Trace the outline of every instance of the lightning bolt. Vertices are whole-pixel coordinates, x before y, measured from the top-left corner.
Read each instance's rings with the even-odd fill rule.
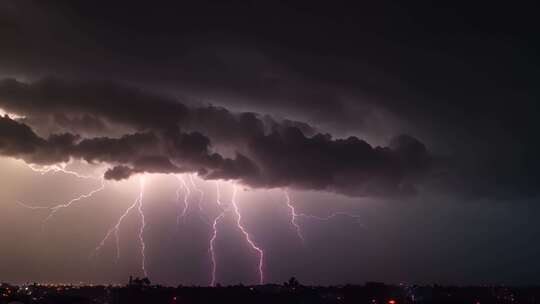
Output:
[[[222,204],[220,199],[221,199],[220,189],[219,185],[219,181],[216,181],[216,202],[218,206],[221,206]]]
[[[212,269],[211,286],[215,286],[216,282],[216,276],[217,264],[215,250],[215,241],[217,237],[218,230],[218,226],[221,221],[225,216],[225,212],[226,210],[221,207],[219,181],[216,181],[216,203],[221,211],[219,215],[215,218],[212,225],[213,231],[210,241],[209,250],[210,250]]]
[[[203,216],[202,201],[204,197],[204,192],[200,189],[196,185],[193,178],[193,174],[188,175],[189,179],[189,184],[182,175],[177,175],[178,180],[179,179],[181,187],[183,187],[184,191],[184,207],[177,217],[177,223],[179,225],[180,219],[184,219],[187,214],[188,210],[190,206],[189,198],[194,190],[199,193],[198,210],[199,208],[199,216],[202,221],[209,225],[211,225],[208,219]],[[179,189],[177,189],[177,199],[179,195]],[[190,184],[193,190],[190,189]]]
[[[53,172],[51,173],[56,173],[61,172],[65,174],[72,175],[78,178],[83,179],[91,179],[96,180],[97,178],[92,176],[86,175],[81,174],[75,171],[69,170],[66,169],[69,164],[63,163],[59,164],[58,164],[47,166],[39,166],[32,164],[25,164],[28,168],[37,173],[43,175]]]
[[[108,231],[104,237],[95,249],[92,255],[96,255],[102,248],[114,232],[116,243],[117,262],[120,258],[120,238],[119,233],[120,227],[123,221],[133,209],[137,208],[140,216],[141,223],[138,236],[140,244],[142,261],[141,262],[141,267],[143,272],[146,278],[148,275],[146,269],[145,263],[146,259],[145,253],[146,245],[144,241],[143,235],[146,224],[144,215],[142,207],[143,205],[144,183],[144,177],[141,177],[139,185],[139,194],[135,200],[126,210],[119,218],[115,225],[110,229]]]
[[[194,174],[191,174],[189,175],[190,183],[195,191],[199,193],[199,198],[198,205],[199,211],[203,212],[202,208],[202,204],[204,197],[204,193],[201,189],[197,187],[196,183],[194,181],[194,177],[193,179]]]
[[[311,215],[303,213],[297,213],[294,207],[291,203],[290,197],[287,191],[284,191],[285,198],[285,202],[290,211],[291,217],[290,219],[291,223],[295,228],[298,236],[302,241],[305,245],[305,240],[301,231],[300,225],[296,221],[299,217],[321,221],[328,221],[338,217],[342,216],[354,219],[359,224],[362,216],[355,214],[341,211],[332,213],[327,216],[319,216]]]
[[[298,237],[302,242],[304,244],[305,244],[305,240],[301,231],[301,229],[299,225],[296,221],[297,217],[301,215],[296,213],[296,211],[294,207],[291,203],[290,197],[287,191],[284,191],[285,196],[286,200],[285,202],[290,211],[291,218],[290,219],[291,225],[295,227],[296,233]]]
[[[94,254],[101,250],[104,245],[111,235],[113,233],[115,234],[116,244],[117,260],[120,259],[119,233],[119,229],[124,219],[130,212],[133,209],[138,205],[139,201],[139,195],[134,202],[134,203],[129,206],[126,210],[119,218],[116,224],[110,229],[108,231],[105,236],[94,250]]]
[[[184,218],[187,212],[188,208],[189,205],[188,200],[190,194],[190,190],[186,183],[184,179],[181,175],[176,175],[176,176],[180,183],[178,188],[176,192],[177,197],[177,201],[179,201],[180,197],[180,189],[183,188],[184,190],[184,198],[183,203],[184,201],[184,206],[181,212],[180,211],[177,217],[177,226],[180,222],[180,219]]]
[[[44,222],[46,222],[49,220],[61,209],[70,207],[72,204],[77,202],[91,197],[95,194],[101,191],[105,188],[105,185],[104,178],[101,178],[101,183],[100,187],[86,194],[80,195],[80,196],[69,201],[63,204],[60,204],[51,208],[51,211],[49,215],[45,218]]]
[[[83,194],[64,203],[59,204],[51,207],[45,206],[37,206],[29,205],[25,203],[18,201],[16,203],[25,208],[32,210],[49,210],[48,216],[43,220],[43,224],[49,221],[59,210],[70,207],[75,203],[80,201],[91,197],[97,193],[105,189],[105,182],[104,177],[97,178],[92,176],[84,175],[71,170],[67,170],[66,168],[68,164],[60,164],[56,165],[39,167],[31,164],[26,164],[29,169],[42,175],[50,173],[56,173],[61,172],[65,174],[74,176],[81,179],[92,180],[99,181],[100,185],[99,187],[87,193]]]
[[[263,262],[264,258],[264,254],[263,250],[259,247],[252,241],[251,237],[244,227],[241,222],[242,222],[241,214],[238,207],[236,199],[237,193],[237,186],[233,184],[233,192],[231,202],[232,202],[233,210],[236,216],[236,222],[237,226],[244,236],[247,242],[252,248],[254,250],[258,252],[259,258],[258,268],[259,276],[259,284],[263,284],[264,282]]]
[[[141,262],[141,266],[145,277],[148,277],[148,275],[145,264],[146,262],[146,257],[145,253],[146,245],[144,241],[144,236],[143,238],[144,230],[146,225],[145,218],[143,211],[143,201],[144,185],[144,181],[145,183],[144,177],[141,177],[140,182],[140,188],[139,199],[138,210],[140,217],[141,223],[139,231],[139,237],[141,252],[142,261]]]
[[[215,286],[216,282],[216,277],[217,263],[215,253],[215,241],[217,237],[217,227],[218,225],[225,216],[225,212],[221,212],[215,219],[212,226],[213,228],[213,233],[210,242],[211,261],[212,263],[212,273],[211,286]]]
[[[237,199],[238,193],[238,186],[234,183],[230,205],[221,203],[220,182],[216,180],[216,202],[219,212],[211,224],[212,232],[209,242],[209,247],[211,262],[211,286],[215,286],[217,281],[216,241],[219,233],[218,229],[230,210],[236,225],[248,244],[258,254],[258,265],[259,285],[264,283],[264,250],[256,244],[242,222],[242,217]],[[138,232],[138,238],[140,246],[141,266],[144,276],[148,277],[146,265],[146,244],[144,238],[146,223],[144,209],[145,177],[141,176],[139,184],[139,192],[135,200],[118,219],[115,225],[110,228],[94,250],[92,254],[97,254],[106,244],[113,234],[116,242],[116,260],[120,260],[120,228],[124,220],[135,208],[138,212],[140,221]],[[52,207],[27,205],[21,202],[16,202],[26,208],[36,210],[47,210],[50,212],[43,222],[49,221],[61,209],[68,208],[80,201],[90,198],[97,193],[105,189],[105,177],[98,178],[93,176],[81,174],[75,171],[66,169],[69,164],[63,163],[55,165],[47,166],[26,165],[32,171],[42,175],[62,173],[81,179],[99,181],[99,187],[66,202]],[[199,212],[204,211],[202,205],[205,194],[195,181],[195,174],[189,174],[187,178],[183,175],[175,175],[179,182],[176,192],[176,199],[179,204],[183,200],[183,207],[178,211],[177,224],[186,216],[190,206],[190,197],[193,192],[198,193],[198,204]],[[318,216],[297,212],[286,189],[284,190],[285,204],[290,212],[290,224],[295,230],[298,237],[304,245],[305,240],[298,218],[304,218],[322,221],[328,221],[341,216],[360,221],[362,216],[342,211],[335,212],[327,216]],[[183,191],[183,199],[180,195]]]

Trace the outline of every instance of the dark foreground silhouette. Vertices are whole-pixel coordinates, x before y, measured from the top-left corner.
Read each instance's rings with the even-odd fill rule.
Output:
[[[36,284],[17,286],[5,284],[0,285],[0,304],[16,303],[53,304],[106,303],[110,304],[165,303],[171,304],[178,303],[232,303],[236,304],[253,303],[353,303],[386,304],[417,303],[435,303],[439,304],[456,303],[486,304],[491,303],[540,303],[540,287],[512,287],[496,286],[466,287],[399,285],[386,285],[382,283],[367,283],[363,285],[348,285],[327,287],[309,286],[303,286],[294,277],[282,285],[274,284],[251,286],[240,285],[223,287],[166,287],[152,284],[147,278],[139,279],[130,279],[126,286],[84,286],[45,284]]]

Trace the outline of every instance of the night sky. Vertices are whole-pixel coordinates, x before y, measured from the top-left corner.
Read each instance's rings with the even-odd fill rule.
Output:
[[[465,284],[540,284],[540,195],[539,93],[540,67],[536,10],[525,4],[466,3],[421,1],[360,1],[353,6],[344,2],[242,1],[151,2],[123,1],[0,1],[0,281],[19,282],[125,283],[129,275],[150,277],[153,282],[169,285],[189,285],[281,283],[293,275],[306,284],[337,284],[366,282]]]

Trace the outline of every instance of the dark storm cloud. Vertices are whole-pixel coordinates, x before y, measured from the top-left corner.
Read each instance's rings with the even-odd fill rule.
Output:
[[[0,145],[3,155],[12,156],[24,154],[31,154],[35,151],[37,146],[45,143],[45,141],[34,134],[30,127],[12,120],[7,117],[2,117],[0,120],[0,128],[1,140]]]
[[[15,113],[24,113],[29,116],[51,115],[61,124],[78,122],[74,119],[67,121],[67,115],[77,115],[83,119],[88,119],[88,114],[117,123],[129,125],[138,129],[159,128],[165,128],[176,125],[177,122],[187,115],[187,108],[171,99],[131,88],[116,86],[106,82],[65,82],[52,79],[48,79],[31,84],[22,83],[12,79],[4,79],[0,84],[1,97],[6,101],[1,101],[3,109]],[[95,128],[95,122],[91,122],[88,127]]]
[[[139,90],[132,87],[108,82],[81,82],[60,80],[56,78],[50,78],[32,83],[25,83],[12,79],[0,79],[0,108],[12,113],[25,117],[24,121],[37,123],[34,127],[39,128],[42,120],[52,120],[59,127],[70,129],[83,129],[107,131],[107,124],[124,125],[138,131],[143,130],[158,130],[164,132],[179,127],[183,129],[200,130],[219,143],[234,144],[242,144],[247,138],[261,134],[269,129],[291,127],[301,129],[305,134],[312,135],[316,132],[309,124],[291,120],[285,120],[278,122],[270,116],[250,112],[234,113],[224,108],[211,105],[207,106],[189,107],[172,98],[146,91]],[[196,144],[207,144],[204,139],[194,137],[184,140],[200,141]]]
[[[353,136],[346,139],[333,139],[330,135],[316,134],[308,124],[286,120],[282,123],[257,113],[233,113],[223,108],[211,106],[201,107],[189,107],[169,99],[112,84],[87,84],[82,85],[50,79],[46,81],[27,84],[8,79],[0,83],[0,107],[26,117],[34,115],[57,115],[61,108],[63,115],[94,115],[110,123],[121,122],[129,125],[139,132],[117,138],[109,137],[80,138],[74,135],[62,135],[72,140],[57,141],[54,134],[46,141],[36,135],[25,125],[3,118],[26,130],[27,136],[35,139],[37,151],[50,146],[64,152],[64,159],[74,158],[83,159],[91,163],[106,163],[114,166],[105,176],[112,179],[126,178],[135,173],[163,173],[196,172],[207,178],[239,179],[246,184],[257,187],[277,187],[288,186],[300,188],[333,191],[350,195],[384,195],[407,194],[413,187],[414,180],[428,169],[430,158],[424,145],[417,140],[407,136],[400,136],[389,148],[375,147]],[[234,147],[234,158],[228,158],[212,151],[212,141],[220,145]],[[23,155],[26,160],[33,159]],[[191,131],[182,132],[183,128]]]
[[[9,112],[30,114],[23,120],[42,136],[68,129],[82,136],[108,136],[121,125],[135,132],[163,134],[176,127],[186,133],[199,132],[209,139],[212,146],[229,148],[231,156],[236,149],[265,173],[250,179],[253,184],[281,185],[291,183],[298,177],[313,176],[312,180],[302,180],[297,186],[339,188],[335,191],[355,192],[345,186],[338,186],[343,179],[364,179],[346,171],[338,164],[326,165],[326,175],[311,168],[288,172],[270,164],[273,160],[265,151],[273,151],[293,167],[296,163],[308,165],[331,158],[303,147],[317,147],[325,136],[315,135],[323,131],[341,135],[360,134],[369,142],[384,145],[397,134],[409,134],[426,145],[437,160],[426,185],[436,190],[476,196],[513,197],[538,195],[540,164],[536,157],[540,147],[529,135],[538,131],[537,46],[532,11],[522,7],[517,11],[491,3],[489,15],[482,4],[444,8],[422,1],[404,5],[388,1],[360,4],[356,7],[319,5],[315,3],[308,8],[283,3],[237,2],[227,5],[211,2],[189,5],[179,4],[167,7],[129,4],[130,14],[125,14],[126,4],[109,4],[106,9],[99,5],[69,2],[6,1],[0,5],[0,39],[9,42],[0,49],[0,65],[2,73],[32,80],[50,76],[58,76],[69,81],[48,80],[29,84],[6,81],[1,84],[3,97],[0,101]],[[404,181],[426,170],[412,165],[416,156],[402,150],[387,153],[381,148],[362,149],[362,144],[329,139],[320,149],[344,159],[349,157],[335,151],[343,145],[362,152],[362,156],[374,160],[373,169],[353,163],[356,168],[374,172],[373,179],[357,188],[405,189],[410,187]],[[305,145],[289,152],[307,157],[286,157],[284,145],[290,145],[288,127],[300,129],[305,136],[296,138]],[[290,124],[258,113],[269,113],[307,122]],[[191,107],[186,104],[209,101],[216,106]],[[388,160],[396,166],[394,172],[381,164]],[[186,96],[182,104],[170,96]],[[252,111],[238,114],[228,108]],[[417,149],[420,160],[425,153]],[[135,91],[124,84],[136,85]]]
[[[391,147],[373,147],[364,141],[352,136],[346,139],[332,139],[330,135],[318,134],[312,137],[307,137],[296,128],[286,128],[280,132],[275,131],[268,135],[255,138],[249,143],[251,152],[262,168],[264,174],[257,182],[268,185],[281,186],[293,185],[301,188],[329,190],[350,195],[382,195],[407,194],[414,188],[411,184],[407,184],[407,177],[411,178],[420,173],[424,173],[429,166],[430,158],[424,145],[415,139],[405,135],[399,136]]]
[[[8,116],[0,117],[0,154],[12,157],[21,158],[31,163],[44,164],[48,164],[61,162],[65,162],[69,160],[69,154],[65,152],[70,148],[77,137],[70,134],[52,135],[46,140],[41,138],[34,133],[30,127],[11,119]]]
[[[97,132],[104,132],[107,128],[104,122],[99,118],[91,115],[85,114],[79,117],[69,117],[63,114],[59,113],[59,114],[54,115],[54,121],[59,127],[64,128],[82,129]]]
[[[236,159],[227,159],[209,150],[209,139],[198,133],[184,133],[176,132],[173,136],[164,134],[146,133],[137,133],[123,136],[119,138],[110,138],[104,137],[83,139],[78,136],[67,133],[63,134],[52,134],[48,139],[44,139],[35,134],[30,127],[4,116],[0,120],[0,154],[22,159],[27,162],[44,165],[67,161],[71,158],[82,159],[90,163],[103,163],[116,166],[105,174],[106,178],[117,179],[126,178],[135,173],[177,173],[198,171],[203,176],[210,172],[227,179],[251,175],[254,168],[245,157],[238,155]]]
[[[220,4],[180,6],[169,9],[131,4],[130,9],[147,15],[148,9],[163,17],[147,22],[140,23],[123,13],[123,6],[110,5],[107,10],[95,11],[95,7],[82,4],[48,4],[23,1],[5,6],[4,17],[12,26],[7,28],[2,38],[11,43],[0,50],[0,64],[5,73],[29,75],[34,78],[56,75],[69,78],[105,79],[136,83],[144,87],[154,87],[173,92],[257,112],[270,113],[297,119],[308,119],[320,126],[349,131],[354,128],[374,129],[370,120],[376,108],[370,103],[360,107],[350,107],[350,88],[354,87],[369,92],[367,100],[372,102],[374,94],[396,95],[405,88],[396,77],[382,73],[368,63],[357,63],[346,58],[342,59],[326,54],[325,48],[348,50],[350,46],[337,46],[326,29],[334,23],[330,20],[312,17],[316,27],[287,33],[289,23],[296,23],[295,8],[276,4],[246,5],[239,3],[226,6]],[[285,39],[285,46],[317,38],[315,49],[322,49],[315,54],[281,47],[271,41],[277,38]],[[277,20],[270,16],[285,15]],[[246,12],[234,18],[227,16]],[[368,24],[374,20],[364,20]]]

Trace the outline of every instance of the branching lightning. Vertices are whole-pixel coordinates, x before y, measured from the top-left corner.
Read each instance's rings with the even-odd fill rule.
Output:
[[[209,242],[209,250],[211,261],[211,278],[210,285],[215,287],[217,280],[217,265],[216,242],[223,220],[230,214],[237,228],[253,251],[258,254],[258,266],[259,284],[263,284],[265,280],[264,273],[264,250],[255,243],[243,224],[242,217],[237,200],[238,186],[233,184],[231,204],[224,204],[221,197],[220,182],[216,180],[216,202],[219,212],[211,224],[212,232]],[[110,228],[94,250],[92,255],[97,254],[114,234],[116,249],[116,261],[120,259],[121,255],[120,248],[120,228],[125,219],[135,208],[138,212],[140,221],[138,232],[141,260],[141,267],[144,277],[148,276],[146,265],[146,244],[144,238],[146,223],[143,200],[145,191],[145,177],[141,176],[139,183],[139,192],[133,203],[122,213],[114,225]],[[68,208],[80,201],[90,198],[97,193],[105,189],[105,181],[104,177],[97,178],[92,176],[84,175],[66,168],[68,164],[59,164],[50,166],[39,167],[34,165],[26,165],[33,171],[43,175],[60,173],[70,175],[81,179],[99,181],[99,187],[66,202],[51,207],[47,206],[32,206],[17,201],[19,205],[32,210],[48,210],[49,214],[43,222],[47,222],[61,209]],[[193,193],[198,193],[198,206],[199,214],[203,213],[203,203],[205,195],[204,191],[198,187],[193,174],[187,175],[188,181],[184,175],[175,175],[179,183],[176,192],[176,201],[183,206],[178,209],[177,220],[177,226],[186,216],[190,208],[190,201]],[[321,221],[328,221],[341,216],[347,217],[359,221],[361,216],[341,211],[333,213],[327,216],[318,216],[297,212],[292,202],[288,192],[284,189],[285,203],[290,213],[290,224],[295,230],[297,236],[304,245],[305,239],[298,219],[303,218]]]
[[[305,244],[305,240],[301,231],[300,225],[298,224],[297,219],[299,217],[321,221],[328,221],[338,217],[342,216],[354,219],[358,223],[360,222],[361,216],[359,215],[341,211],[333,213],[327,216],[319,216],[311,215],[303,213],[297,213],[294,207],[291,203],[290,197],[287,191],[284,191],[285,198],[285,202],[290,211],[290,215],[291,215],[290,219],[291,225],[295,227],[298,236]]]
[[[199,193],[198,207],[200,219],[209,225],[210,224],[207,218],[204,218],[202,214],[203,210],[202,206],[202,202],[204,198],[204,191],[197,187],[192,174],[188,175],[189,181],[190,182],[186,182],[186,179],[181,175],[176,175],[180,183],[177,192],[177,200],[179,200],[179,195],[180,187],[184,189],[184,204],[183,208],[179,213],[177,217],[177,225],[179,224],[181,219],[185,219],[186,216],[191,205],[189,198],[190,198],[193,191]]]
[[[120,258],[120,243],[119,230],[121,225],[123,221],[129,214],[132,209],[137,208],[140,216],[141,223],[138,236],[140,244],[142,261],[141,262],[141,267],[143,272],[146,278],[148,275],[146,269],[145,263],[146,259],[145,253],[146,245],[144,241],[143,235],[146,224],[144,215],[142,207],[143,205],[144,183],[144,177],[141,177],[139,185],[139,193],[136,199],[126,210],[119,218],[115,225],[110,229],[108,231],[104,237],[95,249],[93,255],[100,251],[112,234],[114,233],[115,237],[116,245],[116,257],[118,261]]]
[[[218,230],[218,226],[221,221],[225,216],[225,212],[226,210],[222,208],[222,205],[220,199],[221,194],[220,193],[219,181],[216,181],[216,203],[221,211],[219,215],[215,218],[212,225],[213,229],[213,233],[211,237],[210,242],[209,248],[211,257],[212,269],[211,282],[211,286],[215,286],[216,282],[216,275],[217,265],[215,249],[215,241],[217,237]]]
[[[196,183],[194,181],[193,174],[191,174],[189,175],[190,183],[195,191],[199,193],[199,197],[198,206],[200,212],[202,212],[203,211],[202,207],[202,203],[204,198],[204,193],[201,189],[197,187]]]
[[[48,216],[43,220],[43,224],[44,223],[48,222],[59,210],[70,207],[75,203],[80,201],[84,199],[88,199],[97,193],[105,189],[105,181],[103,177],[98,178],[96,177],[80,174],[74,171],[66,169],[67,164],[59,164],[50,166],[38,167],[31,164],[27,164],[27,167],[33,171],[39,173],[43,175],[50,173],[56,173],[60,172],[65,174],[74,176],[81,179],[88,179],[92,180],[99,181],[100,185],[99,187],[85,194],[79,196],[64,203],[59,204],[51,207],[47,206],[37,206],[29,205],[19,201],[16,202],[21,206],[28,209],[35,210],[48,210],[49,212]]]
[[[103,178],[101,178],[101,183],[100,187],[86,194],[80,195],[80,196],[69,201],[63,204],[60,204],[50,208],[51,212],[49,214],[45,219],[44,222],[46,222],[50,219],[61,209],[70,207],[72,204],[84,199],[91,197],[96,193],[102,191],[105,187],[105,183]]]
[[[98,246],[94,249],[94,253],[96,253],[102,249],[108,239],[111,235],[113,233],[115,234],[116,244],[117,260],[120,259],[119,233],[119,229],[124,219],[130,212],[133,209],[138,206],[139,200],[139,195],[134,202],[134,203],[129,206],[126,210],[119,218],[116,224],[107,232],[105,236],[101,241]]]
[[[242,224],[242,220],[241,216],[236,199],[237,193],[237,186],[233,184],[233,192],[231,200],[234,212],[236,216],[236,223],[239,230],[241,231],[249,245],[256,251],[258,252],[259,258],[258,270],[259,274],[259,284],[264,284],[264,273],[263,268],[264,254],[263,250],[259,247],[252,241],[251,237]]]
[[[216,273],[217,267],[215,243],[218,233],[218,226],[225,217],[230,209],[234,212],[236,226],[252,249],[257,252],[259,259],[258,266],[259,284],[264,284],[264,251],[258,246],[254,242],[242,223],[242,219],[237,200],[237,186],[233,184],[233,189],[231,203],[232,208],[224,208],[221,200],[220,185],[219,181],[216,181],[216,203],[221,211],[218,216],[214,219],[213,226],[213,233],[210,240],[210,245],[209,247],[211,256],[212,268],[212,273],[211,286],[215,286],[216,282]]]
[[[296,213],[294,206],[291,205],[290,197],[287,191],[284,191],[285,196],[287,205],[291,212],[291,222],[294,227],[300,232],[300,227],[296,222],[296,218],[301,217],[305,218],[318,220],[323,221],[327,221],[340,216],[348,217],[354,219],[359,222],[362,217],[359,215],[342,211],[334,212],[327,216],[319,216],[311,215],[303,213]]]
[[[177,225],[179,225],[180,221],[180,220],[184,218],[188,210],[189,204],[188,200],[190,195],[190,190],[186,183],[184,178],[180,175],[176,175],[177,178],[179,182],[179,186],[176,192],[177,197],[177,201],[179,201],[180,197],[180,188],[184,188],[184,196],[183,203],[184,205],[182,210],[178,213],[177,218]]]
[[[26,164],[27,167],[33,171],[39,173],[43,175],[50,173],[56,173],[61,172],[65,174],[72,175],[78,178],[85,179],[91,179],[96,180],[97,178],[92,176],[80,174],[80,173],[71,170],[67,170],[66,167],[70,164],[62,163],[61,164],[57,164],[48,166],[41,166],[41,167],[31,164]]]
[[[290,197],[287,191],[284,191],[285,196],[286,200],[286,204],[290,211],[291,216],[290,221],[291,221],[291,225],[294,226],[296,231],[297,235],[302,242],[303,243],[305,243],[305,240],[301,231],[301,229],[299,225],[296,221],[297,217],[300,215],[296,213],[296,211],[294,207],[291,203]]]

